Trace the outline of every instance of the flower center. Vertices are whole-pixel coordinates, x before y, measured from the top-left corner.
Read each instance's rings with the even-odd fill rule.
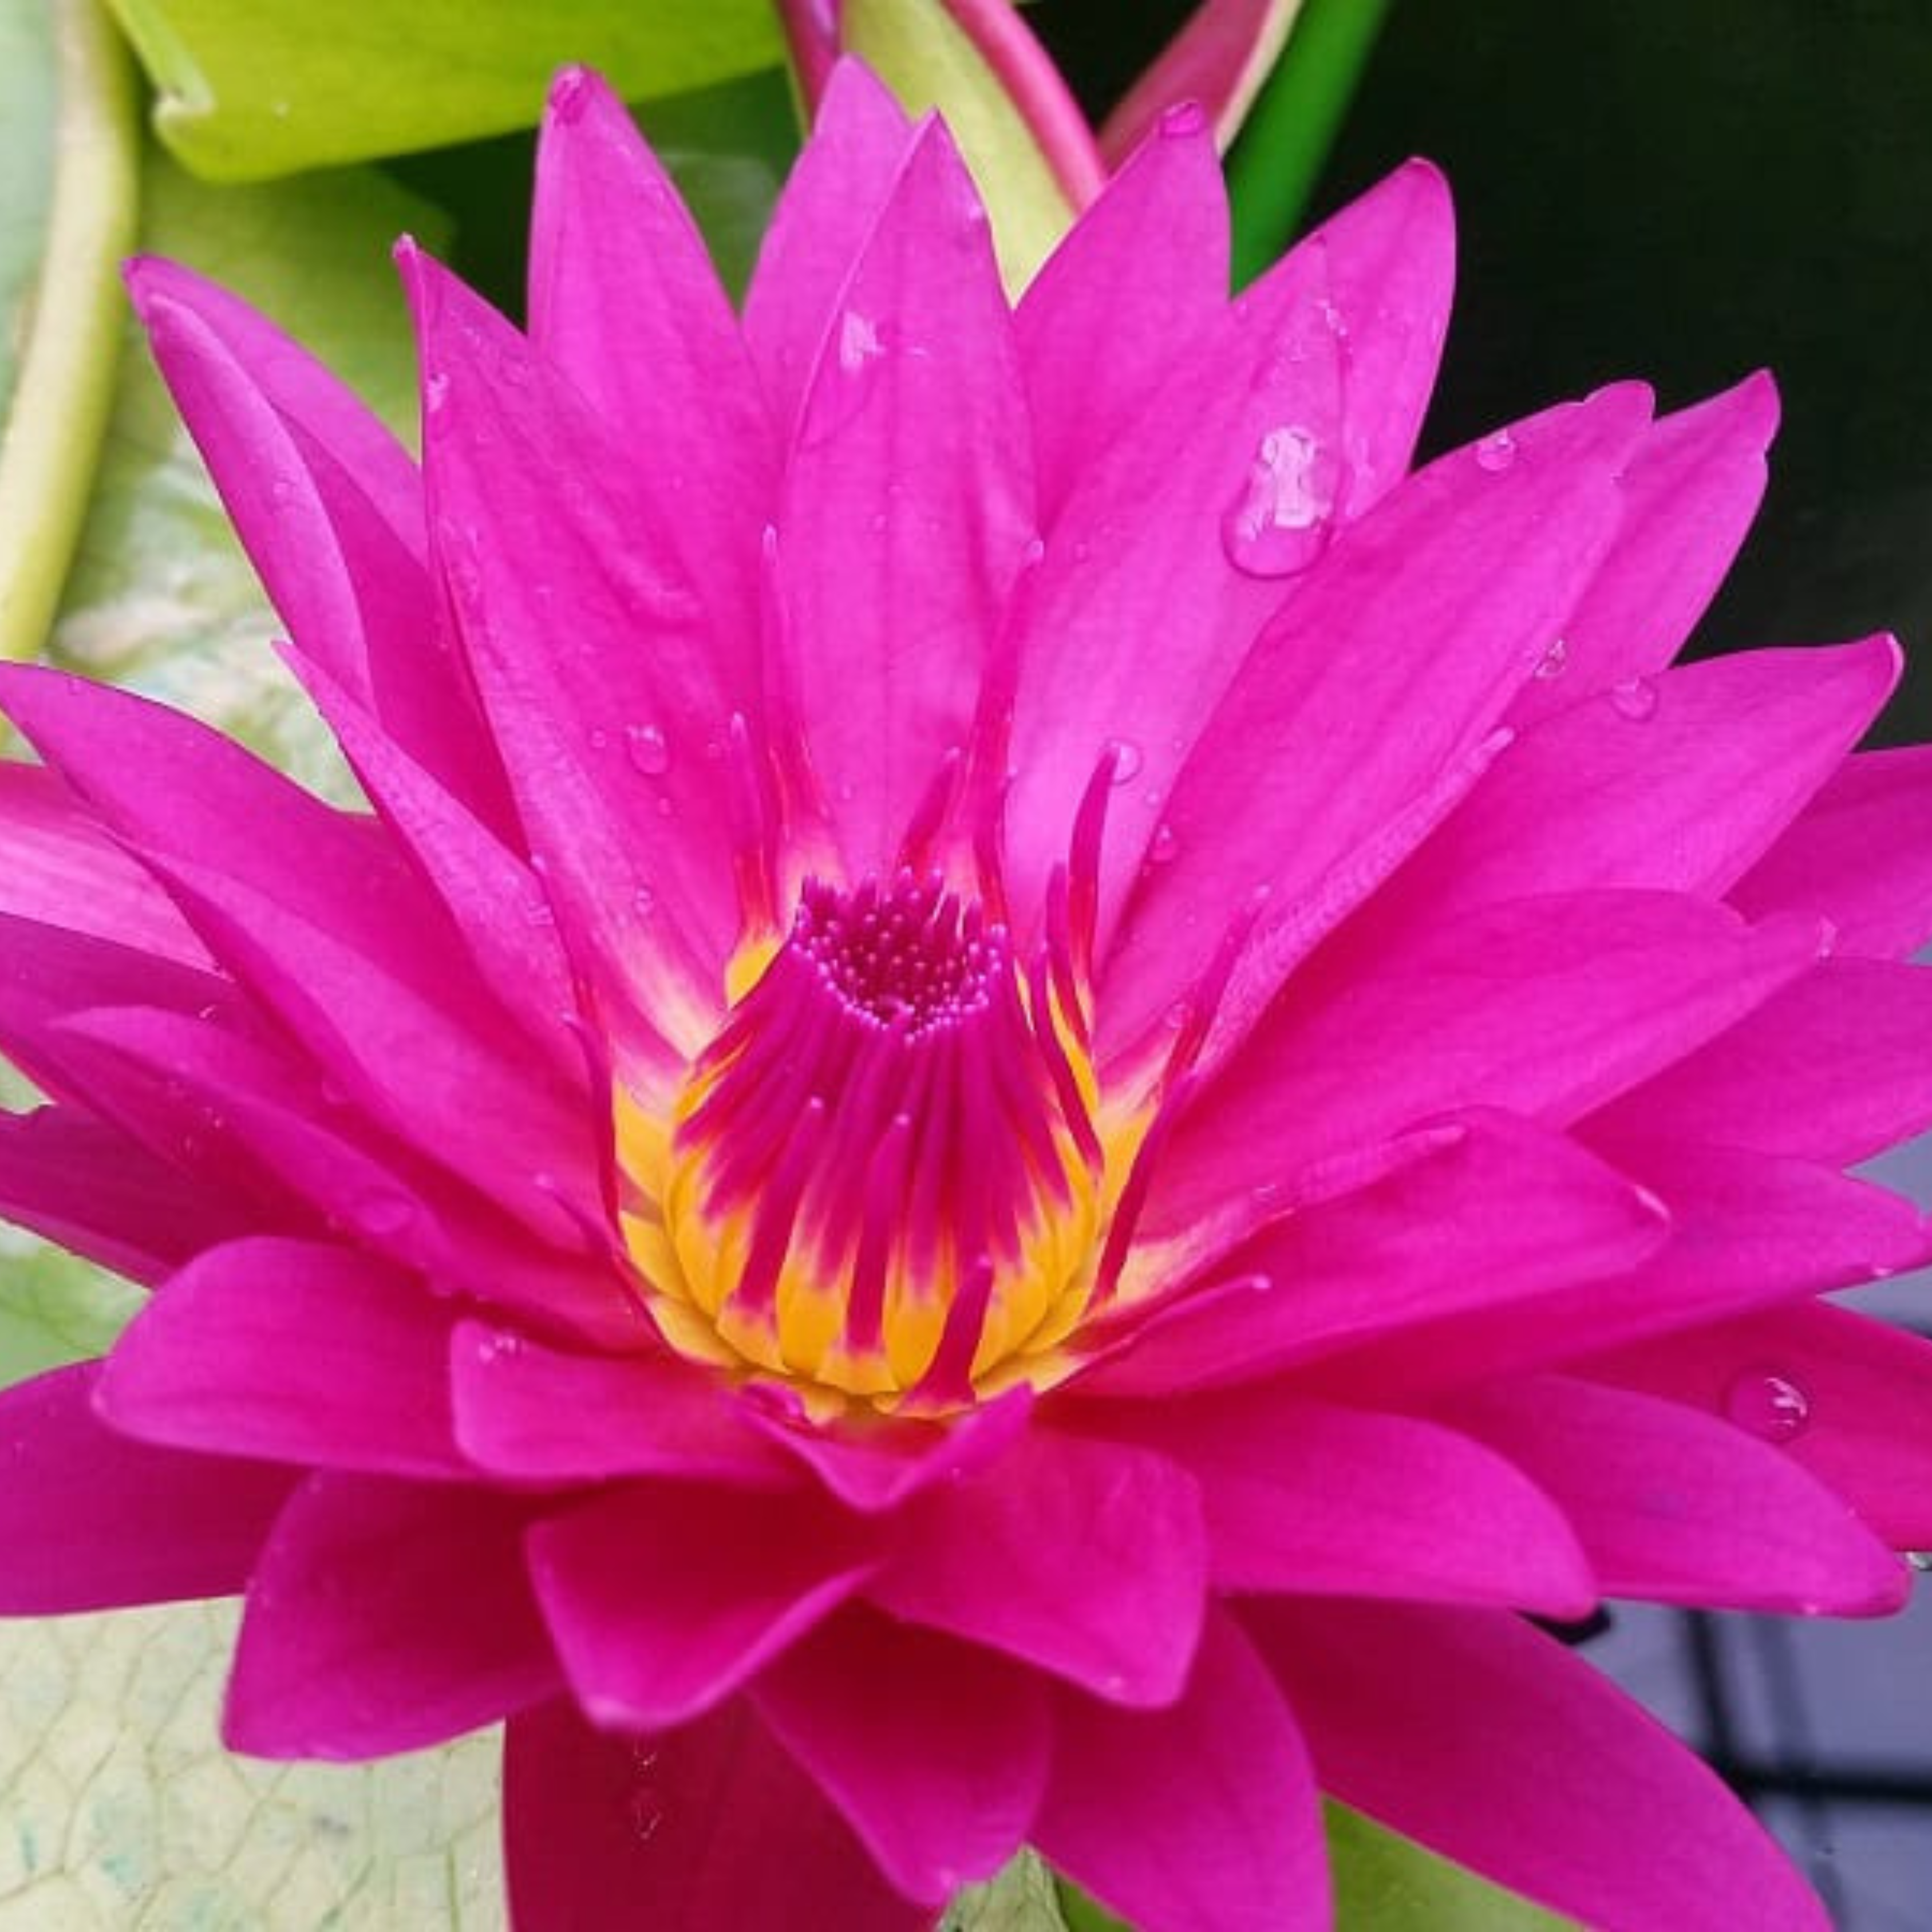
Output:
[[[1043,951],[1030,973],[1020,969],[1006,929],[932,877],[906,872],[848,890],[808,881],[788,936],[736,1002],[689,1074],[668,1124],[654,1123],[620,1097],[619,1160],[634,1192],[623,1214],[626,1237],[667,1337],[687,1353],[887,1408],[946,1409],[964,1405],[1065,1338],[1093,1294],[1108,1198],[1094,1079],[1070,981]]]

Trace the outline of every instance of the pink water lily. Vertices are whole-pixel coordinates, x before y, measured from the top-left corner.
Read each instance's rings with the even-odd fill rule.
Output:
[[[343,746],[374,810],[335,810],[186,716],[46,669],[0,673],[0,701],[45,762],[0,765],[0,1041],[49,1102],[0,1124],[5,1213],[156,1289],[113,1353],[0,1396],[2,1600],[18,1612],[244,1592],[225,1736],[244,1752],[345,1759],[416,1748],[506,1718],[508,1882],[520,1927],[910,1926],[1028,1842],[1146,1932],[1242,1932],[1328,1922],[1322,1792],[1598,1928],[1819,1928],[1816,1901],[1716,1779],[1528,1616],[1575,1617],[1604,1595],[1857,1616],[1896,1609],[1932,1526],[1932,1356],[1820,1294],[1925,1258],[1916,1209],[1845,1170],[1932,1120],[1932,982],[1901,959],[1932,931],[1932,753],[1852,752],[1896,675],[1885,640],[1670,668],[1755,508],[1775,406],[1764,380],[1661,419],[1632,384],[1538,416],[1409,473],[1450,296],[1449,208],[1430,169],[1402,170],[1230,302],[1219,173],[1201,116],[1170,113],[1012,308],[952,143],[844,66],[736,316],[660,170],[595,79],[561,80],[542,135],[527,335],[405,244],[423,373],[422,470],[329,374],[230,296],[158,261],[131,275],[157,355],[289,631],[286,657]]]

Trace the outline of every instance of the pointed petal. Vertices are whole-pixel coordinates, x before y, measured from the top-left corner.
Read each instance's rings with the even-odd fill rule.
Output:
[[[1909,1592],[1909,1574],[1838,1496],[1772,1446],[1681,1404],[1550,1374],[1494,1382],[1458,1396],[1442,1407],[1445,1418],[1500,1450],[1548,1492],[1568,1516],[1607,1594],[1706,1606],[1839,1616],[1886,1615],[1901,1608]]]
[[[1768,1932],[1829,1932],[1823,1910],[1764,1830],[1708,1768],[1586,1662],[1510,1615],[1481,1610],[1356,1603],[1332,1606],[1275,1601],[1245,1605],[1243,1618],[1282,1688],[1308,1740],[1324,1790],[1508,1888],[1606,1932],[1730,1932],[1742,1924]]]
[[[1895,686],[1900,659],[1892,640],[1876,638],[1836,649],[1753,652],[1683,667],[1576,704],[1523,733],[1395,888],[1400,902],[1432,920],[1465,905],[1531,893],[1610,886],[1654,887],[1721,896],[1758,860],[1838,766]]]
[[[778,425],[788,436],[795,427],[810,376],[833,319],[840,291],[893,188],[912,136],[909,123],[891,95],[863,64],[848,58],[834,67],[817,111],[813,132],[785,184],[767,230],[744,301],[743,333]]]
[[[1024,396],[1010,320],[977,200],[951,141],[936,122],[922,129],[840,296],[841,318],[826,340],[808,386],[784,486],[774,586],[784,615],[773,680],[799,732],[838,847],[854,874],[887,868],[943,758],[968,741],[984,659],[1006,593],[1034,532],[1032,468]],[[897,485],[881,498],[882,477]]]
[[[838,1806],[890,1881],[910,1898],[937,1904],[965,1882],[992,1874],[1028,1837],[1046,1779],[1051,1741],[1046,1700],[1041,1681],[974,1648],[855,1609],[810,1636],[764,1675],[754,1694],[760,1712],[785,1748]]]
[[[450,1367],[456,1437],[470,1460],[500,1476],[549,1483],[583,1481],[633,1474],[690,1478],[760,1487],[785,1487],[790,1473],[787,1461],[767,1445],[743,1414],[737,1398],[705,1370],[655,1354],[598,1355],[562,1353],[514,1333],[469,1321],[459,1324],[451,1342]]]
[[[1600,1593],[1562,1511],[1520,1470],[1468,1437],[1428,1420],[1339,1407],[1275,1386],[1096,1412],[1084,1424],[1160,1451],[1186,1469],[1200,1486],[1216,1588],[1495,1603],[1563,1617],[1586,1615]]]
[[[1626,510],[1616,544],[1566,627],[1568,675],[1525,687],[1512,710],[1511,722],[1524,724],[1585,694],[1658,671],[1675,658],[1722,580],[1755,514],[1766,484],[1765,451],[1776,430],[1779,404],[1769,376],[1760,373],[1705,403],[1659,420],[1631,460],[1622,479]]]
[[[1147,1225],[1150,1234],[1184,1224],[1240,1194],[1448,1109],[1484,1106],[1526,1113],[1557,1125],[1592,1111],[1714,1036],[1816,962],[1821,935],[1802,920],[1748,928],[1720,906],[1676,895],[1630,890],[1542,896],[1472,909],[1388,945],[1377,933],[1354,929],[1320,952],[1297,974],[1292,989],[1202,1095],[1172,1141]]]
[[[838,1932],[922,1932],[931,1916],[892,1891],[814,1784],[770,1738],[747,1703],[738,1701],[668,1736],[633,1742],[592,1730],[564,1700],[510,1718],[505,1748],[504,1834],[511,1912],[519,1932],[582,1932],[607,1922],[614,1901],[647,1901],[655,1922],[668,1928],[778,1928],[794,1917],[801,1899],[835,1901]]]
[[[630,1484],[535,1527],[527,1542],[536,1595],[580,1708],[604,1729],[653,1731],[678,1726],[713,1708],[860,1589],[876,1564],[829,1508],[801,1508],[797,1497],[760,1497],[689,1484]]]
[[[59,1369],[0,1391],[0,1540],[8,1554],[0,1568],[0,1607],[7,1615],[42,1615],[226,1594],[242,1589],[295,1480],[287,1471],[253,1461],[180,1453],[133,1442],[103,1424],[92,1406],[100,1364],[91,1361]]]
[[[1238,1040],[1300,950],[1304,904],[1322,879],[1490,736],[1511,694],[1542,661],[1616,525],[1617,502],[1606,454],[1634,434],[1643,404],[1636,393],[1616,392],[1517,434],[1519,452],[1507,470],[1491,471],[1466,450],[1451,454],[1394,492],[1377,513],[1343,531],[1256,643],[1182,770],[1163,812],[1173,856],[1142,874],[1102,974],[1102,1058],[1138,1045],[1200,977],[1233,916],[1267,896],[1221,1005],[1216,1040]]]
[[[1162,121],[1159,135],[1142,144],[1069,233],[1028,288],[1016,311],[1016,331],[1034,425],[1042,524],[1048,528],[1084,469],[1132,424],[1188,339],[1216,317],[1228,299],[1229,238],[1226,199],[1210,131],[1201,116],[1181,112]]]
[[[931,1490],[896,1517],[892,1562],[867,1594],[892,1613],[1000,1649],[1120,1704],[1160,1705],[1180,1694],[1201,1628],[1209,1575],[1200,1495],[1192,1479],[1166,1456],[1148,1450],[1035,1430],[984,1476]],[[1066,1552],[1079,1550],[1080,1588],[1067,1588]]]
[[[1753,919],[1784,910],[1828,916],[1838,931],[1840,950],[1886,958],[1903,957],[1932,936],[1932,747],[1915,746],[1853,754],[1730,894],[1733,902]]]
[[[436,545],[483,701],[503,754],[521,820],[559,909],[616,988],[631,988],[660,1032],[676,1030],[694,1052],[716,1022],[723,963],[740,935],[728,812],[720,810],[721,752],[734,710],[754,706],[754,638],[719,634],[616,440],[497,314],[426,256],[406,248],[398,257],[415,313],[428,392],[441,400],[425,416],[425,466]]]
[[[1932,1124],[1932,1064],[1922,1049],[1932,1035],[1932,971],[1886,961],[1839,957],[1823,961],[1730,1029],[1600,1112],[1591,1130],[1616,1136],[1733,1143],[1844,1168],[1907,1139]]]
[[[1244,1635],[1222,1612],[1211,1618],[1184,1695],[1166,1710],[1130,1712],[1066,1694],[1057,1702],[1053,1775],[1034,1835],[1045,1856],[1114,1911],[1160,1932],[1278,1932],[1286,1926],[1324,1932],[1331,1921],[1329,1881],[1317,1789],[1296,1723]]]
[[[598,76],[570,68],[554,82],[539,143],[531,235],[529,315],[531,341],[602,413],[628,448],[643,455],[633,472],[640,487],[661,493],[665,523],[691,578],[700,585],[718,634],[729,640],[754,638],[760,534],[776,511],[778,442],[734,314],[700,232],[622,103]]]
[[[454,1444],[446,1368],[452,1312],[434,1304],[410,1279],[344,1249],[305,1241],[266,1238],[234,1243],[200,1257],[164,1286],[118,1340],[103,1371],[95,1400],[111,1425],[141,1439],[178,1448],[400,1474],[458,1474],[467,1466]]]
[[[476,1489],[328,1472],[310,1476],[281,1515],[251,1576],[223,1724],[229,1748],[268,1758],[362,1759],[436,1744],[526,1708],[555,1692],[558,1672],[524,1575],[520,1538],[528,1513],[524,1504]]]
[[[1808,1301],[1658,1340],[1591,1361],[1588,1372],[1709,1411],[1780,1444],[1783,1451],[1844,1496],[1879,1535],[1895,1548],[1932,1548],[1932,1347],[1924,1340],[1846,1309]]]

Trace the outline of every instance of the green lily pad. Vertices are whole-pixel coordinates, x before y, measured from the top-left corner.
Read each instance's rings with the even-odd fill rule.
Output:
[[[111,0],[158,92],[154,124],[164,142],[196,172],[214,179],[251,179],[446,144],[530,125],[536,119],[548,79],[558,67],[574,61],[597,67],[627,98],[676,93],[776,64],[782,49],[773,11],[762,0],[552,0],[541,6],[502,0],[419,0],[400,11],[388,0],[338,0],[329,7],[262,6],[254,0]]]

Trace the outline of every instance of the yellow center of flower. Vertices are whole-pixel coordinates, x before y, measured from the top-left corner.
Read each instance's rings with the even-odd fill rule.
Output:
[[[1021,969],[1006,930],[932,878],[905,872],[849,892],[808,882],[784,943],[740,956],[742,992],[688,1076],[668,1120],[653,1117],[620,1090],[616,1115],[626,1240],[666,1337],[687,1354],[746,1372],[780,1378],[827,1406],[949,1411],[1018,1380],[1056,1379],[1052,1354],[1095,1299],[1108,1222],[1139,1130],[1102,1133],[1079,987],[1064,951],[1043,946],[1030,971]]]

